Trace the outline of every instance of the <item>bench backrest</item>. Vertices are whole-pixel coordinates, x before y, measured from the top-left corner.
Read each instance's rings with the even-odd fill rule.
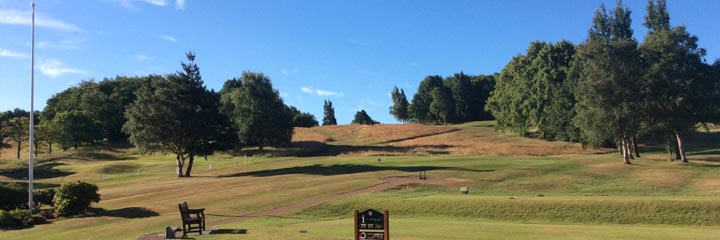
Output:
[[[190,217],[187,203],[186,202],[182,202],[184,203],[178,204],[180,213],[183,221],[184,222],[191,218]]]

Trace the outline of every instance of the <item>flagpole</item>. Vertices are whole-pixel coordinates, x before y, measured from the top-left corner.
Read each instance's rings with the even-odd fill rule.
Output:
[[[29,161],[28,165],[29,177],[28,186],[29,184],[28,193],[28,203],[29,213],[31,217],[33,213],[34,204],[33,197],[33,184],[34,172],[33,174],[34,158],[33,160],[34,155],[33,150],[34,152],[34,60],[35,26],[35,2],[31,3],[32,9],[32,29],[31,52],[31,97],[30,101],[29,138]]]

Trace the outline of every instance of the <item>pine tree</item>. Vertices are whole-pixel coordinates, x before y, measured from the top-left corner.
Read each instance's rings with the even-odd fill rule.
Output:
[[[323,125],[337,125],[337,121],[335,117],[335,112],[331,101],[325,99],[323,109],[324,107],[324,112]]]

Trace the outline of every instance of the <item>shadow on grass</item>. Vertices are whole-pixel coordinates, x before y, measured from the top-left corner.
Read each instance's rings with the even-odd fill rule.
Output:
[[[437,132],[424,134],[410,137],[398,139],[393,140],[380,143],[383,144],[394,143],[399,142],[421,138],[439,135],[455,132],[462,130],[458,128],[455,128],[447,131],[445,131]]]
[[[75,173],[54,169],[58,166],[68,165],[64,163],[50,162],[48,163],[41,163],[34,167],[33,171],[34,175],[34,179],[42,179],[62,177],[68,176]],[[4,169],[0,170],[0,175],[13,179],[19,180],[24,179],[28,177],[28,169],[27,165],[22,167],[9,169]]]
[[[43,161],[71,160],[95,161],[114,161],[131,160],[135,160],[138,158],[125,155],[124,156],[120,156],[112,154],[100,152],[79,152],[71,154],[63,155],[59,155],[53,156],[43,159]]]
[[[248,229],[218,229],[214,230],[212,230],[208,233],[211,234],[247,234]]]
[[[221,177],[237,177],[248,176],[263,177],[283,175],[296,174],[319,175],[326,176],[350,174],[383,171],[394,171],[413,172],[439,170],[452,170],[476,172],[489,172],[494,170],[478,170],[462,168],[450,167],[424,166],[411,166],[407,167],[397,166],[382,166],[366,165],[346,164],[324,165],[316,164],[314,165],[275,169],[258,171],[237,173],[218,176]]]
[[[112,210],[108,210],[101,208],[93,209],[92,211],[95,217],[103,216],[112,217],[118,217],[130,219],[143,218],[159,216],[159,213],[146,208],[140,207],[127,207],[125,208],[116,209]]]
[[[296,141],[285,147],[271,148],[260,151],[256,149],[245,149],[241,151],[233,153],[234,156],[250,156],[259,155],[282,156],[312,157],[323,156],[335,156],[343,154],[364,154],[384,156],[393,155],[400,155],[415,154],[418,149],[422,149],[422,153],[438,155],[449,154],[449,151],[445,150],[456,146],[443,144],[431,145],[394,146],[388,145],[383,146],[375,145],[361,146],[353,145],[335,145],[317,141]]]

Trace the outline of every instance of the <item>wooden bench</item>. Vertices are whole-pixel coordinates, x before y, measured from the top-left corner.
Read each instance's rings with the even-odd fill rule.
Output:
[[[205,221],[204,208],[198,209],[189,209],[186,201],[178,205],[179,209],[182,220],[182,225],[183,237],[189,232],[197,232],[201,235],[205,228]]]

